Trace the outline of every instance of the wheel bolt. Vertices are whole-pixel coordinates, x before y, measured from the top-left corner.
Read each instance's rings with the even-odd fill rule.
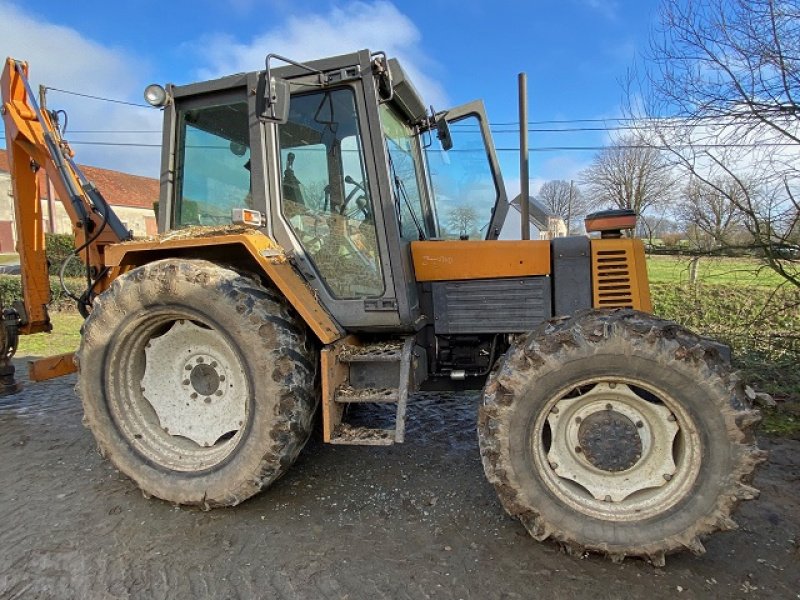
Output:
[[[667,420],[672,422],[676,421],[676,418],[674,414],[670,414],[667,419]]]
[[[577,453],[581,453],[583,452],[582,447],[578,446],[575,447],[575,452]]]
[[[610,389],[615,389],[617,384],[614,382],[610,382],[608,385]]]
[[[663,474],[663,478],[667,481],[669,481],[671,480],[673,476],[670,474]]]
[[[190,396],[191,399],[196,399],[198,396],[199,395],[195,392],[192,392]]]
[[[558,463],[554,462],[549,462],[550,467],[554,470],[558,468]]]
[[[197,357],[196,362],[199,363],[203,363],[204,361],[203,357]]]
[[[605,502],[612,502],[612,499],[610,495],[606,495],[604,499]]]
[[[186,379],[182,381],[182,384],[185,385],[185,386],[190,384],[190,380],[188,379]]]
[[[169,429],[166,427],[163,428],[163,429],[165,433],[169,433]]]
[[[215,393],[216,396],[222,396],[223,392],[222,390],[217,390]]]
[[[575,418],[575,422],[576,424],[580,424],[582,422],[582,418],[579,416]]]
[[[191,364],[187,364],[186,366],[185,364],[185,370],[192,370],[192,368],[193,368]]]
[[[559,408],[557,406],[553,406],[551,410],[551,413],[556,414],[560,413],[559,412]]]
[[[211,399],[210,397],[207,397],[203,399],[206,404],[210,404],[211,403]]]
[[[224,375],[220,375],[219,377],[219,381],[221,382],[225,381],[225,377]]]
[[[605,409],[609,411],[611,411],[613,408],[612,404],[609,403],[605,405]]]
[[[212,368],[216,368],[217,367],[217,363],[216,361],[212,361],[210,364],[210,365]]]
[[[639,421],[637,421],[635,425],[636,425],[637,428],[642,428],[644,424],[643,423],[640,419]]]

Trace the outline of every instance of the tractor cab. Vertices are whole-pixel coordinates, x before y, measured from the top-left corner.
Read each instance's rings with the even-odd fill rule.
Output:
[[[191,85],[169,87],[165,116],[162,191],[159,220],[162,231],[199,226],[232,226],[232,210],[246,208],[263,214],[263,231],[291,255],[292,260],[333,318],[348,331],[414,331],[425,325],[410,247],[414,241],[497,239],[507,208],[507,199],[482,102],[478,101],[450,110],[430,113],[399,63],[380,53],[360,52],[303,64],[285,66]],[[281,104],[280,116],[272,116],[276,105]]]

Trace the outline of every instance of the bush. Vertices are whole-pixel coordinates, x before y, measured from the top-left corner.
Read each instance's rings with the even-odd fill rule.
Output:
[[[775,289],[730,285],[686,285],[652,284],[651,288],[655,314],[675,321],[701,334],[710,336],[730,345],[734,353],[734,364],[743,371],[746,380],[763,391],[783,397],[800,398],[800,372],[796,367],[800,354],[800,290],[785,288]]]
[[[10,306],[14,300],[22,299],[22,292],[21,277],[17,275],[0,275],[0,300],[3,306]],[[51,300],[50,307],[55,310],[65,309],[75,305],[74,301],[65,294],[57,277],[51,275],[50,280]],[[70,292],[79,297],[84,291],[86,287],[86,281],[79,278],[65,278],[65,283]]]
[[[49,265],[49,275],[59,275],[63,262],[73,253],[75,240],[74,236],[70,234],[45,233],[45,240],[46,254]],[[75,257],[69,264],[64,272],[65,277],[85,277],[85,267],[80,258]]]

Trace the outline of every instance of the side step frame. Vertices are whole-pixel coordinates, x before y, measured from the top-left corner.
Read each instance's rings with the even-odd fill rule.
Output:
[[[388,445],[404,442],[407,399],[411,382],[411,370],[414,357],[415,340],[414,336],[407,337],[403,342],[400,353],[383,357],[377,355],[370,357],[369,353],[359,354],[356,350],[369,347],[354,336],[347,337],[324,347],[321,352],[323,439],[325,443],[363,445]],[[395,426],[393,430],[353,428],[342,422],[345,404],[380,400],[366,398],[356,392],[353,396],[342,392],[350,389],[350,364],[360,362],[382,362],[388,360],[400,362],[398,386],[391,399],[384,400],[385,403],[396,403]],[[376,390],[384,393],[388,390]],[[367,394],[369,390],[362,390]]]

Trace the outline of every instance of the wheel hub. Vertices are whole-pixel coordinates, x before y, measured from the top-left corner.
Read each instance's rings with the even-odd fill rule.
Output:
[[[225,435],[239,430],[245,422],[247,385],[245,374],[237,357],[221,334],[211,329],[199,326],[188,320],[178,320],[162,335],[151,339],[145,348],[146,365],[141,383],[142,393],[155,412],[164,431],[173,436],[182,436],[204,447],[212,446]]]
[[[581,422],[578,432],[579,447],[586,458],[592,465],[605,471],[616,472],[627,470],[636,464],[642,455],[642,441],[637,431],[636,425],[626,416],[614,410],[607,410],[594,413]]]
[[[551,443],[546,455],[549,466],[556,479],[568,480],[581,486],[596,500],[614,503],[623,501],[635,493],[643,490],[662,487],[670,481],[677,470],[672,451],[673,443],[679,430],[675,418],[666,406],[645,400],[624,383],[600,382],[587,391],[563,397],[553,405],[546,419],[551,431]]]

